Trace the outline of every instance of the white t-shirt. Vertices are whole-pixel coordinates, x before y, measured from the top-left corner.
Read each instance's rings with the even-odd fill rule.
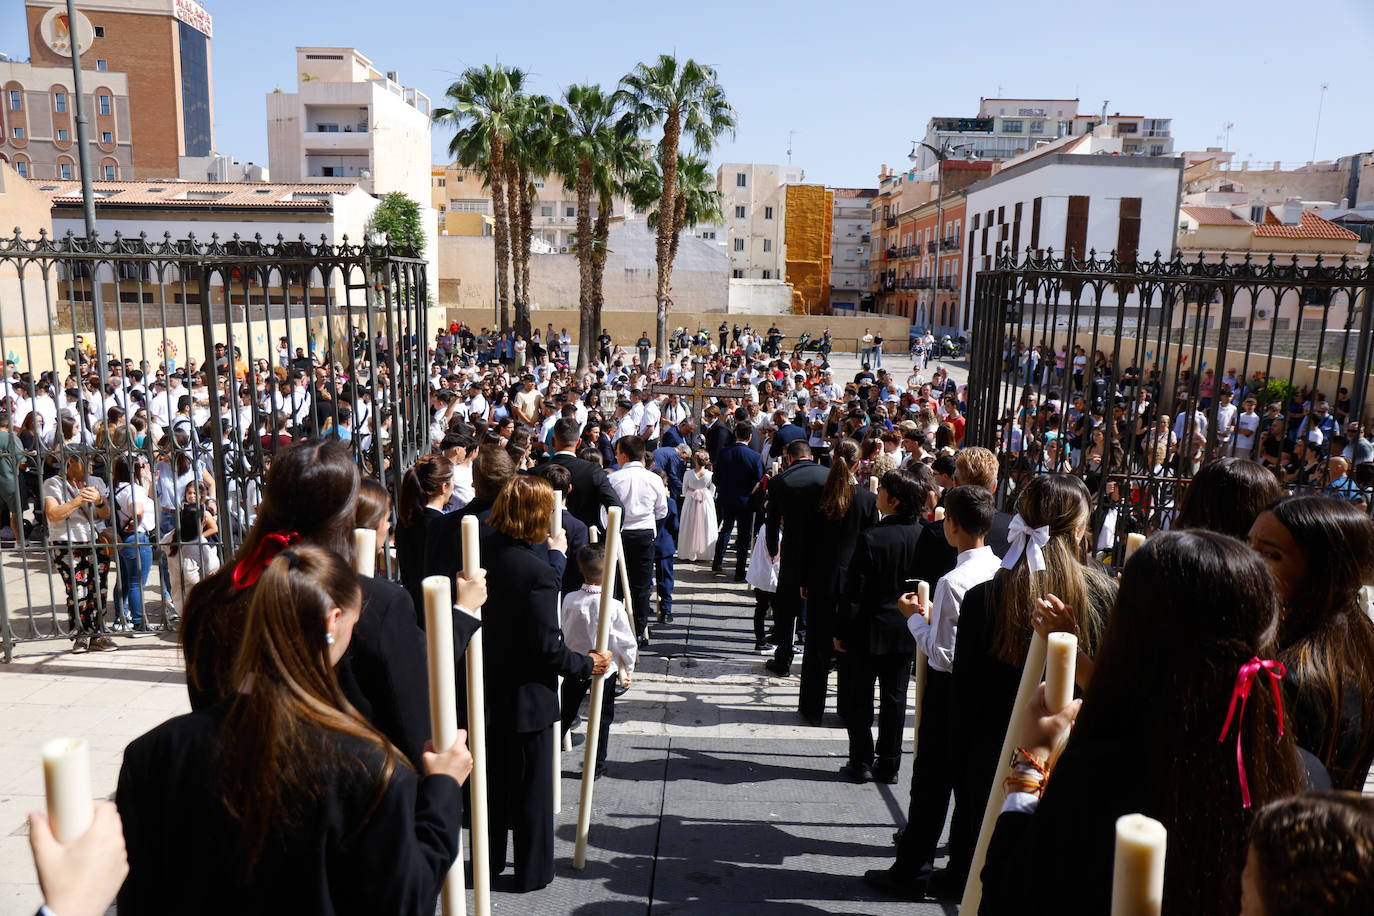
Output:
[[[1236,421],[1235,449],[1239,452],[1247,453],[1253,448],[1256,435],[1262,418],[1254,412],[1241,413]]]
[[[1233,404],[1218,404],[1216,418],[1217,424],[1217,436],[1219,441],[1224,443],[1229,441],[1233,431],[1237,413],[1237,407]]]
[[[158,531],[158,517],[157,506],[144,487],[139,484],[121,483],[116,485],[114,501],[119,527],[122,528],[127,519],[133,516],[135,503],[142,507],[142,515],[138,521],[139,528],[150,534]]]

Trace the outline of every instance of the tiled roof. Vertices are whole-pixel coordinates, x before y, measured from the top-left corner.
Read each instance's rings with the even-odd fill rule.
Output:
[[[176,209],[211,208],[235,208],[311,210],[330,210],[330,196],[348,194],[358,186],[354,183],[225,182],[188,182],[168,180],[141,180],[137,181],[93,181],[97,207],[125,206]],[[55,206],[81,205],[81,183],[73,180],[30,179],[30,184],[49,196]]]
[[[1189,216],[1202,225],[1235,226],[1249,225],[1249,223],[1225,207],[1207,206],[1184,206],[1180,208]]]
[[[1352,241],[1359,239],[1357,234],[1320,217],[1311,211],[1301,213],[1301,221],[1299,225],[1267,225],[1255,226],[1254,233],[1256,237],[1298,238]]]
[[[841,198],[872,198],[877,196],[878,192],[877,188],[833,188],[834,197]]]

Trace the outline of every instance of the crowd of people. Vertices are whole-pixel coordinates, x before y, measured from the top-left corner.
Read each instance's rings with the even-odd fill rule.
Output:
[[[562,334],[485,337],[457,324],[440,331],[428,352],[429,415],[412,434],[430,446],[393,492],[364,480],[366,450],[346,447],[337,425],[275,448],[237,549],[218,570],[204,569],[179,606],[192,713],[168,721],[128,747],[117,799],[129,864],[119,903],[131,913],[290,907],[338,912],[429,912],[457,848],[470,757],[463,746],[430,747],[421,581],[436,574],[453,581],[458,656],[477,625],[464,609],[483,606],[486,676],[491,873],[513,869],[510,891],[536,891],[553,880],[552,741],[573,729],[592,678],[606,677],[597,773],[615,764],[609,725],[656,628],[672,627],[675,562],[709,563],[754,590],[754,644],[771,676],[790,679],[800,653],[797,708],[803,722],[825,726],[831,671],[849,755],[838,777],[857,784],[898,782],[913,666],[926,665],[908,807],[891,866],[864,875],[871,886],[904,899],[957,900],[970,874],[989,788],[1006,770],[1006,798],[983,865],[981,914],[1107,911],[1115,817],[1144,812],[1169,829],[1164,912],[1226,914],[1365,913],[1374,905],[1374,806],[1358,796],[1374,760],[1374,629],[1360,592],[1374,577],[1374,536],[1367,509],[1342,488],[1289,494],[1296,481],[1245,455],[1174,452],[1187,466],[1167,523],[1119,570],[1098,562],[1103,492],[1132,458],[1111,451],[1132,437],[1098,434],[1097,418],[1161,398],[1149,377],[1098,398],[1098,369],[1064,355],[1065,385],[1087,435],[1066,440],[1067,415],[1023,397],[996,452],[964,440],[969,390],[918,363],[904,379],[869,364],[841,378],[823,354],[766,355],[742,329],[667,362],[603,334],[585,372],[573,369]],[[1032,637],[1061,630],[1078,636],[1077,702],[1049,710],[1042,687],[1026,710],[1012,708]],[[69,460],[45,511],[49,526],[120,518],[78,456]],[[397,581],[354,575],[352,529],[376,527],[385,570],[393,543]],[[713,398],[698,418],[683,397],[654,390],[690,378],[739,393]],[[619,589],[598,541],[619,506],[627,588]],[[470,579],[461,569],[461,521],[478,518],[484,574]],[[616,588],[614,640],[602,653],[591,638],[603,588]],[[1299,423],[1298,442],[1337,411],[1311,392]],[[167,838],[194,837],[198,853],[168,875]],[[1216,413],[1197,387],[1182,418],[1185,434]],[[1037,389],[1044,376],[1009,345],[1007,371]],[[1075,868],[1070,882],[1045,882],[1045,849]],[[1057,442],[1050,465],[1025,462],[1035,443]],[[952,804],[948,865],[935,869],[937,848]],[[1009,726],[1020,735],[1013,761],[998,759]],[[462,664],[454,684],[465,711]],[[1324,439],[1329,468],[1339,441]]]

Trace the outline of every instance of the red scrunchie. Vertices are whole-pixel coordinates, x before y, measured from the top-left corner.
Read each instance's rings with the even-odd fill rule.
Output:
[[[235,589],[240,590],[254,585],[264,570],[281,551],[300,542],[300,537],[295,531],[277,531],[264,536],[254,550],[239,561],[233,570],[232,582]]]

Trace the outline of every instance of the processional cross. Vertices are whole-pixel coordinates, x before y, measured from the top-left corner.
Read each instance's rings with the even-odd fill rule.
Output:
[[[694,424],[694,439],[699,440],[702,434],[702,425],[705,398],[739,397],[742,389],[720,386],[706,386],[705,381],[705,357],[711,353],[710,345],[698,345],[691,346],[690,351],[695,357],[693,383],[689,385],[654,384],[649,387],[652,395],[677,395],[689,398],[691,403],[691,414]]]

